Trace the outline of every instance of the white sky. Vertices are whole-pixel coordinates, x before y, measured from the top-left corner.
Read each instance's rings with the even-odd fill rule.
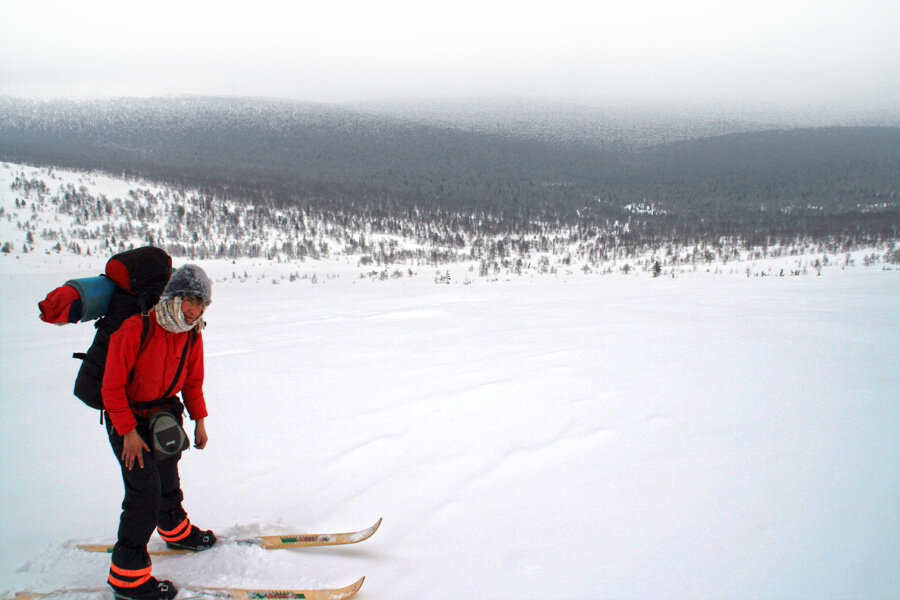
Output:
[[[667,101],[886,108],[896,113],[900,98],[900,2],[868,0],[744,0],[618,0],[614,2],[461,0],[436,5],[426,0],[328,0],[277,2],[271,0],[209,1],[0,0],[0,94],[23,96],[210,94],[276,97],[331,102],[395,98],[454,98],[472,96],[517,96],[574,101],[651,102]]]

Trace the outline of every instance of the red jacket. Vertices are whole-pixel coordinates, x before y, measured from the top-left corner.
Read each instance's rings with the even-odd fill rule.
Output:
[[[154,311],[150,311],[150,331],[143,350],[138,354],[143,326],[143,320],[140,314],[128,318],[110,338],[102,387],[103,403],[117,432],[123,436],[138,424],[130,406],[130,402],[143,402],[159,399],[171,385],[191,332],[171,333],[159,325]],[[204,366],[202,336],[199,330],[193,340],[181,374],[171,394],[181,393],[191,419],[196,420],[208,416],[202,390]]]

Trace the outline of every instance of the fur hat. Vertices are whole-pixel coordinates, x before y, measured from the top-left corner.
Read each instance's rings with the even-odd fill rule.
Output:
[[[212,287],[212,283],[210,279],[203,269],[196,264],[188,263],[174,271],[161,296],[162,299],[172,298],[178,296],[195,296],[204,300],[208,305],[212,300],[211,293]]]

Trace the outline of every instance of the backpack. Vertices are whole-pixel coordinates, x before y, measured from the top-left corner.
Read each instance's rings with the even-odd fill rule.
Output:
[[[169,280],[172,270],[172,259],[164,250],[149,246],[123,252],[112,257],[106,264],[105,273],[100,276],[69,281],[49,294],[39,305],[43,321],[59,324],[81,322],[98,319],[95,324],[97,331],[91,346],[86,353],[74,353],[73,357],[83,360],[75,381],[74,394],[87,405],[98,410],[103,410],[101,388],[110,338],[126,319],[135,314],[142,314],[144,321],[139,352],[143,349],[150,330],[149,312],[157,303]]]

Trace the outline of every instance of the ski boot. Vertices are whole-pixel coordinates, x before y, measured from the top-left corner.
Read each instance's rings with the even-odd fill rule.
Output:
[[[124,587],[118,586],[110,582],[109,584],[113,591],[114,598],[118,600],[174,600],[178,592],[177,588],[173,585],[171,581],[165,580],[160,581],[151,576],[146,582],[134,587]]]
[[[214,533],[210,530],[204,531],[193,525],[191,525],[190,533],[186,536],[176,541],[166,541],[167,547],[171,549],[180,549],[193,551],[197,552],[209,549],[216,543],[217,539]]]

